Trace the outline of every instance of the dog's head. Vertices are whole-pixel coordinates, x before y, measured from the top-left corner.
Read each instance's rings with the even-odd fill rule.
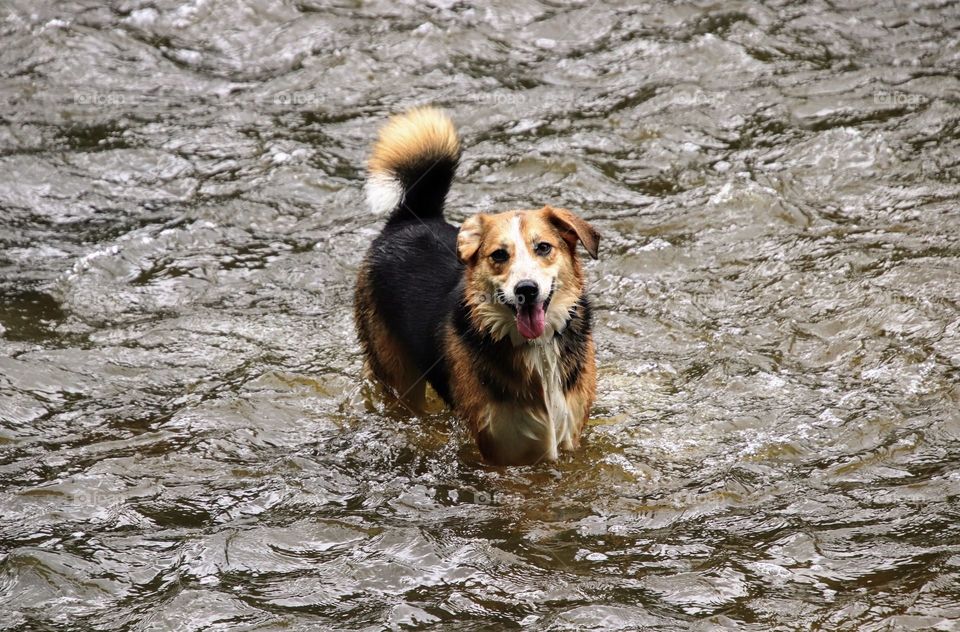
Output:
[[[512,211],[496,214],[477,214],[465,221],[460,230],[457,243],[458,257],[467,267],[467,301],[477,324],[498,340],[509,335],[515,343],[552,338],[554,332],[562,330],[569,318],[569,313],[579,300],[584,290],[582,269],[575,249],[579,241],[591,256],[596,259],[600,235],[590,224],[568,210],[546,206],[539,210]]]

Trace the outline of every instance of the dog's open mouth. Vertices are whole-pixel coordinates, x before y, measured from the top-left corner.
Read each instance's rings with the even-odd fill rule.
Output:
[[[516,312],[516,322],[519,333],[526,339],[533,339],[537,338],[543,334],[545,327],[545,322],[546,302],[540,302],[527,305],[518,305]]]
[[[545,301],[526,304],[509,302],[501,289],[496,290],[496,300],[502,304],[506,305],[514,312],[516,319],[516,325],[519,332],[523,337],[529,340],[535,339],[541,336],[545,330],[546,312],[549,307],[555,288],[551,285],[551,290]]]

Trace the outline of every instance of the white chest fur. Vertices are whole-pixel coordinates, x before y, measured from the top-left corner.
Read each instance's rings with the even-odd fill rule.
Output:
[[[538,460],[557,460],[559,448],[570,449],[575,447],[582,411],[573,411],[563,391],[563,386],[558,345],[552,339],[547,342],[525,344],[523,350],[523,360],[529,370],[539,376],[544,389],[545,409],[531,409],[515,404],[491,404],[488,410],[488,432],[498,445],[498,451],[505,455],[513,453],[518,457],[535,452],[543,455]]]

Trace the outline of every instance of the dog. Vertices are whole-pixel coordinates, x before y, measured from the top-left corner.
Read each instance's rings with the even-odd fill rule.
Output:
[[[366,199],[373,214],[387,214],[386,225],[373,241],[358,271],[353,312],[368,376],[378,380],[414,412],[424,411],[427,382],[468,425],[485,461],[498,465],[518,465],[557,460],[560,451],[577,449],[596,394],[595,346],[591,330],[591,310],[577,248],[580,243],[592,258],[597,258],[600,235],[589,223],[568,210],[547,205],[539,209],[474,214],[458,229],[443,218],[444,204],[461,156],[460,140],[450,118],[440,110],[424,106],[391,118],[380,132],[368,164]]]

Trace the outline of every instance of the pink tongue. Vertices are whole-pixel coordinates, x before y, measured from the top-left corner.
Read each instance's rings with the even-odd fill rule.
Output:
[[[545,312],[543,303],[538,303],[528,306],[519,306],[517,314],[517,326],[518,330],[522,336],[528,339],[534,339],[543,334],[545,326]]]

